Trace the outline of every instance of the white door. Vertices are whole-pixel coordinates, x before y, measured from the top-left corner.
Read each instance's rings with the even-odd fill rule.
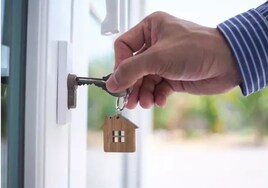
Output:
[[[68,65],[73,67],[71,72],[80,75],[87,75],[87,68],[88,64],[83,41],[83,37],[87,32],[84,21],[88,13],[89,5],[89,0],[29,0],[28,7],[27,61],[26,82],[26,101],[25,124],[25,187],[30,188],[62,188],[73,187],[86,188],[86,124],[87,92],[86,88],[80,88],[78,92],[77,108],[74,110],[68,110],[66,105],[61,113],[68,115],[69,121],[66,123],[57,123],[58,114],[57,110],[59,101],[66,91],[58,90],[59,86],[57,85],[58,75],[58,71],[66,71],[63,67],[58,65],[59,48],[59,41],[63,41],[70,49],[65,56]],[[59,98],[57,92],[60,92]],[[59,68],[64,70],[57,70]]]
[[[28,20],[27,53],[26,88],[25,131],[25,170],[24,187],[29,188],[86,188],[87,171],[90,172],[87,168],[87,163],[93,163],[96,161],[87,161],[87,87],[79,87],[77,91],[77,105],[76,109],[68,110],[66,106],[58,105],[58,101],[65,102],[66,91],[62,85],[67,83],[58,84],[58,80],[60,80],[59,73],[65,73],[65,77],[70,72],[82,76],[88,76],[89,53],[87,37],[91,28],[87,21],[89,16],[89,0],[29,0],[28,5]],[[145,127],[150,124],[150,119],[151,115],[150,111],[144,112],[139,109],[134,111],[124,113],[127,116],[143,128],[138,135],[138,140],[139,148],[136,154],[130,155],[124,155],[121,161],[123,165],[123,177],[120,179],[122,187],[141,187],[142,182],[140,177],[145,174],[141,171],[143,147],[141,141],[144,136]],[[120,0],[120,7],[121,5],[120,26],[122,32],[127,26],[126,21],[129,20],[128,25],[136,24],[141,13],[137,13],[137,9],[142,12],[142,4],[143,0],[138,1],[124,0]],[[65,54],[61,54],[59,48],[59,44],[64,44],[69,50]],[[58,122],[60,116],[67,123]],[[67,67],[73,67],[68,70]],[[102,176],[101,172],[98,177]],[[94,174],[92,178],[96,178]]]

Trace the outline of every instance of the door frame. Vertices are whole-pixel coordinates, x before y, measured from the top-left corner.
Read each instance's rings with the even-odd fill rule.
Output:
[[[71,123],[60,125],[56,124],[57,92],[57,55],[58,57],[57,47],[58,41],[64,40],[73,47],[72,55],[76,60],[72,73],[83,75],[87,74],[87,69],[88,63],[85,63],[85,54],[81,48],[83,40],[80,39],[84,36],[83,22],[80,18],[82,13],[86,15],[89,1],[83,0],[61,0],[57,1],[49,0],[29,0],[28,5],[27,56],[26,79],[25,116],[25,166],[24,187],[31,188],[59,188],[64,187],[73,188],[77,187],[86,188],[86,138],[87,122],[86,118],[87,108],[87,89],[79,89],[78,94],[77,109],[71,111],[72,118]],[[69,30],[65,33],[66,27]]]
[[[5,53],[6,59],[4,70],[4,81],[6,85],[5,104],[4,106],[6,114],[4,116],[6,129],[7,143],[4,144],[7,146],[7,153],[5,153],[6,158],[3,164],[6,169],[4,172],[5,177],[1,185],[11,187],[23,187],[24,167],[24,119],[25,77],[26,55],[26,46],[25,42],[27,37],[27,6],[28,0],[12,1],[1,1],[1,16],[1,48],[5,47],[6,55]]]

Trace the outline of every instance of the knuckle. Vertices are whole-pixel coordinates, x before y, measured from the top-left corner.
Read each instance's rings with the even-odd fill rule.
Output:
[[[128,75],[129,70],[127,65],[124,63],[122,63],[118,68],[118,69],[116,77],[117,82],[121,85],[124,85],[126,80],[128,79],[123,79],[127,76],[125,75]]]
[[[126,63],[121,63],[119,67],[119,71],[120,73],[124,73],[125,74],[128,70]]]
[[[161,11],[157,11],[152,13],[151,14],[144,18],[144,22],[145,24],[147,23],[151,23],[153,21],[159,22],[160,21],[161,23],[161,19],[162,20],[166,17],[167,13]]]
[[[161,17],[165,15],[166,15],[166,13],[162,11],[157,11],[153,13],[148,16],[152,18],[158,17],[156,18]]]
[[[121,38],[120,37],[116,39],[114,43],[114,49],[115,49],[120,46],[122,42],[121,43]]]

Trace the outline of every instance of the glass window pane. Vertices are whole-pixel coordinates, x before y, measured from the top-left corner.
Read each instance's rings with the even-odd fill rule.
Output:
[[[267,116],[268,106],[268,93],[267,89],[244,98],[238,88],[224,95],[205,97],[207,96],[194,96],[187,94],[176,94],[169,98],[168,103],[164,109],[154,108],[154,130],[152,135],[147,138],[148,146],[145,153],[146,159],[143,163],[143,168],[147,170],[144,187],[185,187],[189,188],[200,187],[212,188],[217,187],[225,188],[232,187],[241,187],[246,188],[255,187],[259,187],[263,188],[268,187],[268,180],[267,162],[268,154],[267,150],[268,144],[268,139],[267,135],[268,129],[268,120]],[[217,24],[240,13],[256,7],[265,2],[262,0],[227,1],[217,0],[204,0],[200,1],[188,0],[146,0],[146,15],[156,11],[163,11],[180,18],[194,22],[203,25],[215,28]]]
[[[98,187],[105,188],[118,188],[122,187],[123,167],[122,154],[117,154],[105,153],[103,147],[103,138],[102,127],[105,117],[115,115],[115,97],[109,95],[101,89],[94,86],[89,86],[88,89],[89,93],[88,114],[88,153],[87,157],[88,163],[87,187],[90,188]],[[113,71],[114,60],[113,47],[114,40],[116,36],[101,36],[101,21],[105,18],[106,10],[105,1],[93,0],[91,2],[91,13],[89,19],[89,23],[91,30],[88,35],[89,61],[89,76],[96,77],[102,77],[109,74]],[[113,142],[119,142],[119,132],[114,130]]]
[[[1,50],[8,49],[8,53],[2,53],[1,61],[3,58],[7,62],[1,62],[1,136],[1,187],[4,188],[9,187],[16,188],[23,187],[24,157],[24,109],[25,79],[26,57],[26,44],[27,18],[27,0],[18,1],[10,0],[7,1],[1,0],[2,10],[2,22],[1,27],[2,31],[1,42]],[[2,65],[4,65],[4,75],[3,72]],[[9,66],[9,70],[5,69]]]
[[[112,136],[119,136],[119,131],[113,131],[112,134]]]

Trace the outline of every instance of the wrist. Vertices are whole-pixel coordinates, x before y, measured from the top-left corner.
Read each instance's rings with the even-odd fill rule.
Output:
[[[225,57],[223,57],[224,62],[222,63],[225,63],[227,68],[226,71],[226,78],[228,79],[227,83],[228,82],[234,87],[235,87],[241,84],[242,80],[241,76],[241,72],[239,71],[239,67],[234,54],[231,47],[228,42],[224,36],[217,27],[215,29],[220,39],[221,43],[221,49],[223,53],[222,55]]]

